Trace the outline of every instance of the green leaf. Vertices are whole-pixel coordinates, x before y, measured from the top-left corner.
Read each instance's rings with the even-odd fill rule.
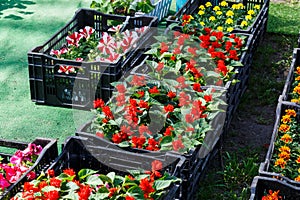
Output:
[[[162,146],[166,144],[170,144],[172,141],[172,137],[170,136],[166,136],[164,137],[163,137],[160,143]]]
[[[126,147],[129,147],[130,145],[128,141],[124,141],[118,144],[119,147],[124,147],[122,148]]]
[[[174,181],[175,180],[156,180],[154,183],[154,188],[157,190],[163,190],[169,187]]]
[[[64,191],[68,192],[73,191],[75,191],[80,188],[79,187],[76,183],[72,182],[74,181],[70,181],[68,182],[64,182],[61,187],[61,190]]]
[[[113,182],[108,176],[101,174],[99,176],[102,181],[105,182],[113,184]]]
[[[96,173],[99,172],[94,170],[88,169],[81,169],[78,173],[79,180],[82,180],[86,178],[86,177]]]
[[[128,189],[126,194],[128,194],[128,196],[131,196],[135,198],[136,199],[144,199],[144,194],[140,187],[138,186],[134,186]]]
[[[87,178],[85,183],[87,183],[85,184],[96,186],[101,185],[103,184],[102,180],[97,176],[99,175],[92,175],[88,177]]]
[[[91,194],[89,198],[89,199],[94,200],[99,200],[108,198],[109,194],[109,192],[104,193],[104,192],[99,193],[99,192],[95,194]]]
[[[175,72],[179,72],[181,68],[182,62],[181,64],[181,60],[178,60],[176,63],[175,68]]]
[[[67,195],[60,197],[63,199],[78,200],[79,198],[78,194],[72,191],[73,192],[69,192]]]
[[[47,186],[43,188],[42,191],[43,192],[47,192],[55,190],[59,191],[59,189],[53,186]]]

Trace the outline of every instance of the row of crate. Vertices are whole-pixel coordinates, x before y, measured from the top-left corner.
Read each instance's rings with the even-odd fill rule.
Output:
[[[283,116],[286,115],[286,110],[290,109],[294,110],[296,114],[295,118],[295,122],[294,126],[297,127],[300,122],[299,120],[300,108],[299,102],[292,102],[293,94],[298,93],[294,88],[298,85],[295,82],[298,75],[297,71],[297,67],[300,67],[300,48],[295,48],[293,52],[292,60],[288,75],[285,83],[283,91],[278,100],[276,111],[276,117],[273,132],[271,138],[270,145],[264,162],[260,164],[259,171],[259,176],[254,177],[251,187],[251,200],[260,200],[263,196],[268,195],[270,191],[274,192],[279,191],[278,196],[281,196],[282,199],[293,200],[300,199],[300,183],[298,179],[292,178],[290,176],[291,174],[284,176],[284,174],[278,172],[274,172],[275,156],[278,152],[276,144],[280,140],[282,136],[279,130],[281,124],[284,124]],[[300,141],[296,130],[296,135],[292,135],[293,140],[297,145]],[[298,169],[289,169],[295,176]],[[291,149],[292,153],[296,149]],[[286,166],[283,166],[282,170],[284,170]],[[300,36],[298,41],[300,43]],[[286,132],[290,134],[293,132]],[[286,162],[292,162],[291,160]]]

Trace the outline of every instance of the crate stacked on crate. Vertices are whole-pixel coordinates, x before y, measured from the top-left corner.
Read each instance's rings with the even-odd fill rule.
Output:
[[[85,109],[91,109],[94,98],[101,98],[108,100],[114,88],[109,83],[116,81],[129,69],[135,65],[135,61],[140,54],[140,49],[147,48],[156,29],[150,29],[157,26],[157,18],[148,16],[134,17],[119,16],[106,14],[101,13],[91,9],[79,9],[71,20],[48,41],[44,45],[36,47],[28,53],[29,73],[31,97],[32,101],[42,104],[66,107],[71,107]],[[139,28],[143,29],[144,31],[126,53],[113,62],[105,61],[78,61],[58,58],[50,55],[51,50],[62,50],[67,43],[65,39],[70,32],[75,32],[87,26],[94,28],[97,38],[101,37],[103,33],[108,31],[114,25],[121,25],[121,31]],[[69,39],[75,40],[69,36]],[[142,27],[149,27],[144,29]]]
[[[13,155],[11,152],[18,150],[24,150],[27,148],[29,152],[33,147],[28,145],[31,144],[38,145],[42,147],[42,151],[39,153],[37,158],[30,168],[17,180],[6,189],[4,189],[0,195],[0,199],[9,199],[15,195],[20,189],[21,191],[22,186],[28,179],[27,177],[34,172],[38,176],[54,162],[58,155],[57,141],[52,139],[40,138],[36,138],[32,143],[24,142],[20,142],[1,139],[0,144],[1,149],[0,156],[3,160],[1,160],[1,164],[9,163]],[[11,176],[18,176],[12,172]]]
[[[260,7],[260,11],[252,25],[250,26],[246,29],[245,30],[237,27],[231,32],[233,33],[243,33],[252,34],[253,36],[253,49],[256,50],[256,49],[263,37],[266,31],[268,18],[269,2],[269,0],[252,1],[244,0],[240,2],[244,5],[246,10],[252,9],[257,5],[261,6]],[[172,25],[170,24],[179,24],[180,19],[181,19],[184,14],[194,14],[198,13],[200,4],[201,5],[205,5],[208,1],[209,2],[214,6],[218,5],[222,2],[221,1],[213,0],[215,1],[199,0],[201,1],[195,0],[188,0],[182,8],[173,16],[169,16],[167,19],[167,26]],[[226,1],[230,5],[234,3],[238,3],[238,2]],[[179,28],[173,25],[171,26],[175,30]]]
[[[269,148],[266,157],[265,161],[260,165],[259,170],[259,175],[262,176],[277,179],[279,180],[275,182],[287,182],[291,185],[300,187],[300,174],[298,170],[300,161],[300,155],[298,150],[299,146],[300,139],[298,135],[299,126],[300,122],[300,106],[290,102],[282,101],[282,96],[280,96],[276,111],[276,118],[272,136]]]
[[[293,200],[300,199],[300,187],[295,186],[291,184],[288,180],[279,180],[275,178],[259,176],[255,176],[253,180],[251,186],[251,193],[250,200],[274,199],[278,199]]]
[[[166,154],[157,156],[139,155],[132,153],[108,148],[101,146],[97,143],[92,143],[84,138],[74,136],[67,139],[63,147],[62,152],[53,163],[45,170],[45,174],[50,173],[50,169],[55,173],[50,176],[63,179],[66,176],[58,176],[66,170],[73,170],[72,174],[76,175],[77,183],[87,186],[90,188],[98,188],[97,192],[94,191],[87,194],[87,195],[96,199],[100,199],[100,194],[103,200],[118,196],[120,197],[131,196],[137,199],[144,199],[146,195],[156,195],[154,199],[162,199],[171,200],[180,198],[181,188],[181,175],[182,167],[185,161],[183,157]],[[72,200],[82,191],[77,187],[72,187],[71,183],[64,186],[71,189],[67,190],[60,190],[59,186],[55,186],[55,190],[59,190],[61,195],[73,195]],[[43,176],[39,178],[43,181]],[[73,181],[71,178],[67,180]],[[68,193],[69,190],[73,193]],[[95,170],[93,173],[91,170]],[[126,176],[131,174],[131,176]]]
[[[293,53],[291,65],[289,69],[289,71],[284,87],[282,95],[283,100],[285,101],[289,101],[300,104],[300,92],[298,84],[299,84],[300,70],[300,48],[295,48],[293,51]]]

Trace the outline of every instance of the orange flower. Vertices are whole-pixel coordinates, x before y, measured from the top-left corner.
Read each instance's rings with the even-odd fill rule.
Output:
[[[287,160],[291,159],[290,158],[290,153],[284,151],[282,152],[278,155],[280,159],[281,158]]]
[[[292,109],[287,109],[285,110],[286,114],[291,116],[296,117],[296,111]]]
[[[285,152],[290,153],[291,149],[287,146],[281,146],[279,149],[280,152]]]
[[[295,93],[300,94],[300,86],[299,85],[297,86],[293,89],[293,93]]]
[[[298,175],[294,180],[298,182],[300,182],[300,175]]]
[[[285,124],[292,122],[291,121],[290,115],[286,115],[282,116],[281,122],[283,122]]]
[[[297,81],[299,81],[300,80],[300,76],[298,76],[294,79]]]
[[[262,200],[278,200],[283,198],[280,196],[278,196],[280,191],[280,190],[272,192],[274,191],[270,190],[269,189],[269,194],[266,195],[262,197]]]
[[[280,131],[285,132],[289,131],[290,130],[290,126],[285,124],[281,124],[279,128]]]
[[[300,164],[300,157],[299,155],[296,161],[296,163]]]
[[[300,67],[299,65],[296,69],[296,73],[300,75]]]
[[[283,169],[286,167],[284,166],[288,163],[282,158],[280,158],[275,161],[275,166],[279,166]]]
[[[297,99],[291,99],[291,102],[295,103],[299,103],[299,100]]]
[[[286,143],[289,143],[293,141],[292,137],[288,134],[284,134],[281,138],[280,140]]]

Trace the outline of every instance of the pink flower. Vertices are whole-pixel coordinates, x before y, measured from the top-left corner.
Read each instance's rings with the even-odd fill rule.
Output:
[[[110,54],[113,52],[114,52],[115,46],[114,48],[115,44],[114,38],[111,37],[108,33],[104,32],[101,39],[99,40],[98,47],[97,47],[101,53],[109,55]]]
[[[16,152],[10,159],[10,161],[11,163],[16,165],[20,165],[23,159],[24,154],[23,153],[21,150],[20,150],[16,151]]]
[[[80,29],[79,31],[82,36],[87,39],[89,39],[89,37],[96,31],[91,27],[87,26],[83,29]]]
[[[115,32],[120,32],[120,31],[122,27],[122,25],[116,25],[118,26],[114,26],[108,29],[108,31]]]
[[[65,66],[61,65],[58,71],[58,73],[66,73],[64,74],[75,73],[76,72],[75,68],[72,66]]]
[[[10,184],[5,178],[1,172],[0,175],[0,187],[3,191],[6,187],[7,189],[10,185]]]

